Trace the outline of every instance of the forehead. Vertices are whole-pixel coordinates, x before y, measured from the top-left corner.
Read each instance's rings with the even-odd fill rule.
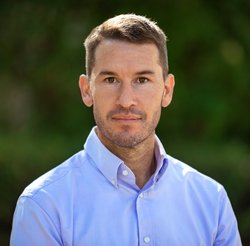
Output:
[[[155,44],[151,43],[146,43],[140,44],[127,42],[125,41],[111,40],[103,40],[97,47],[95,54],[95,64],[93,70],[97,70],[105,68],[106,69],[117,69],[120,67],[124,69],[125,68],[149,69],[160,65],[159,58],[159,52]]]

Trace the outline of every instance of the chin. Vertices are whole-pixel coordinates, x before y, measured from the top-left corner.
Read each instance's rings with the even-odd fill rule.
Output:
[[[121,131],[119,132],[114,132],[110,134],[107,136],[112,143],[121,147],[125,147],[130,148],[134,147],[142,142],[147,138],[140,133],[136,132],[132,133],[128,131]]]

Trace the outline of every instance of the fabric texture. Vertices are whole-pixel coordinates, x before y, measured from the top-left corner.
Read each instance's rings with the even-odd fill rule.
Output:
[[[155,151],[157,166],[155,173],[143,188],[139,189],[135,182],[135,176],[123,161],[109,151],[99,140],[93,128],[85,144],[84,149],[33,182],[25,189],[18,200],[14,216],[10,246],[17,246],[28,245],[41,246],[72,245],[76,246],[91,245],[105,246],[110,245],[128,246],[139,245],[166,245],[181,246],[185,245],[200,246],[220,245],[231,246],[241,246],[241,242],[236,219],[228,197],[222,185],[185,164],[166,154],[164,149],[159,139],[155,137],[156,144]]]

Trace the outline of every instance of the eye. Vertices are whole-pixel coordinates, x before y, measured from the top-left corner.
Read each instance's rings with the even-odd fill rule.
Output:
[[[104,81],[110,84],[116,83],[119,81],[114,77],[108,77],[104,79]]]
[[[150,81],[149,80],[149,79],[145,77],[140,77],[135,81],[140,84],[144,84]]]

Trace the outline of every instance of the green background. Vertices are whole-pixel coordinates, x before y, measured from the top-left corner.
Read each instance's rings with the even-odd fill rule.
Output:
[[[176,84],[173,102],[169,108],[163,110],[161,121],[156,131],[166,148],[167,152],[220,182],[225,186],[235,211],[244,245],[250,245],[250,116],[249,112],[250,100],[250,1],[246,0],[211,1],[199,0],[154,1],[116,0],[103,1],[99,0],[71,1],[59,0],[61,1],[1,1],[0,6],[0,178],[0,245],[8,245],[12,219],[16,201],[22,191],[31,181],[81,149],[93,124],[92,109],[88,109],[82,104],[78,87],[78,78],[81,73],[85,73],[83,41],[92,28],[113,15],[124,13],[133,13],[145,15],[158,22],[159,26],[168,34],[168,43],[170,72],[175,73]]]

